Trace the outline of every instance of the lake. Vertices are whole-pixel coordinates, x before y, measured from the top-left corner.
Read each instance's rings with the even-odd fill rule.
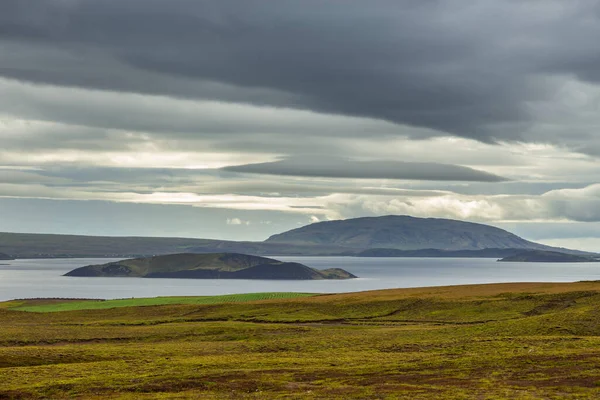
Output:
[[[212,295],[259,292],[303,292],[328,293],[361,291],[379,289],[503,282],[570,282],[584,280],[600,280],[600,263],[499,263],[495,259],[453,258],[367,258],[341,257],[275,257],[281,260],[299,262],[318,269],[338,267],[357,275],[359,279],[340,281],[284,281],[262,280],[211,280],[63,277],[64,273],[81,266],[105,263],[116,259],[47,259],[0,261],[0,273],[0,301],[22,298],[101,298],[105,299],[166,296]]]

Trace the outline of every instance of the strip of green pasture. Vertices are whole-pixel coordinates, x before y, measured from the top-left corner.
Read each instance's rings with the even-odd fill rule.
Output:
[[[281,292],[267,292],[265,293],[254,293],[211,296],[175,297],[138,298],[111,300],[95,300],[73,301],[58,303],[39,305],[26,305],[9,308],[15,310],[33,312],[54,312],[80,310],[105,309],[121,307],[148,306],[182,304],[207,304],[230,303],[256,301],[260,300],[281,299],[315,296],[317,294],[305,293]]]

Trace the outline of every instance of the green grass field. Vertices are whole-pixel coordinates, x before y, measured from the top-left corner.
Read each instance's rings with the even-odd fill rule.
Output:
[[[0,303],[0,399],[186,399],[530,399],[600,399],[600,282],[584,282],[569,284],[502,284],[395,290],[269,299],[241,296],[235,301],[220,296],[209,303],[176,303],[188,298],[175,298],[173,304],[151,305],[152,299],[135,300],[145,305],[98,309],[81,309],[87,305],[111,302],[61,302],[80,309],[56,312],[61,300],[34,300]]]
[[[214,296],[172,297],[138,298],[111,300],[94,300],[72,301],[52,301],[45,304],[39,304],[41,301],[24,301],[20,306],[12,306],[11,309],[16,310],[34,312],[56,312],[63,311],[84,310],[107,309],[121,307],[129,307],[150,306],[180,304],[210,304],[244,302],[314,296],[314,294],[285,292],[270,292],[266,293],[260,293],[238,294]]]

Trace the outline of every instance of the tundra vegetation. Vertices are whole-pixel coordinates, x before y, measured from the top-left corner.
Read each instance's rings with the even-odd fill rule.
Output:
[[[46,300],[16,300],[0,304],[0,399],[77,398],[155,399],[168,398],[247,399],[284,398],[311,399],[335,398],[354,399],[465,399],[573,399],[600,398],[600,281],[563,284],[523,283],[404,289],[330,295],[256,294],[236,297],[137,299],[117,301]]]

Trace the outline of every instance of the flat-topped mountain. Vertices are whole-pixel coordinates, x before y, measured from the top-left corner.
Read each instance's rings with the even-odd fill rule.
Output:
[[[407,216],[392,216],[356,218],[352,219],[322,222],[316,223],[272,236],[265,243],[281,243],[301,245],[331,245],[365,249],[372,248],[379,248],[409,250],[424,249],[464,250],[475,250],[489,248],[501,249],[508,248],[541,249],[549,249],[549,247],[526,240],[507,231],[492,226],[455,220],[432,218],[418,218]]]
[[[200,254],[182,253],[142,258],[129,259],[97,265],[91,265],[75,269],[64,275],[68,276],[89,277],[130,277],[163,278],[223,279],[259,279],[292,280],[343,279],[357,278],[353,274],[338,268],[322,270],[316,270],[300,263],[284,262],[269,258],[233,253],[220,253]]]
[[[589,262],[600,261],[599,259],[589,256],[583,256],[552,251],[531,250],[529,251],[521,252],[515,255],[505,257],[497,261],[508,262]]]

